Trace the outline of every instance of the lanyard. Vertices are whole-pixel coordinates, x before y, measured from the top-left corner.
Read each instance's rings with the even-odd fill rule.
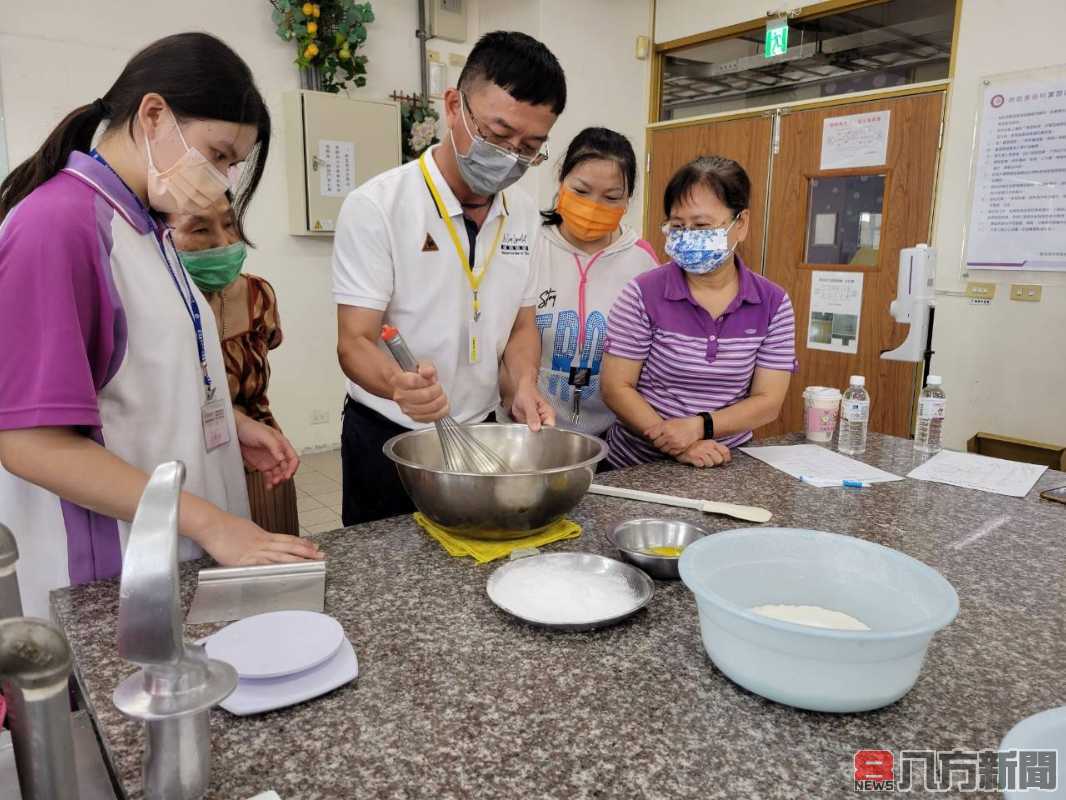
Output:
[[[187,271],[179,264],[179,271],[184,281],[185,291],[183,291],[167,254],[165,244],[168,240],[173,247],[170,229],[164,231],[163,240],[157,240],[165,264],[175,286],[192,321],[196,337],[198,354],[206,393],[206,398],[209,403],[214,397],[214,389],[208,368],[201,313],[190,285]]]
[[[572,254],[579,272],[578,297],[579,307],[578,311],[579,319],[579,327],[577,347],[577,357],[580,363],[586,332],[586,291],[588,274],[592,266],[606,250],[599,250],[587,263],[583,269],[578,254]]]
[[[432,195],[439,213],[445,224],[472,292],[473,319],[476,323],[480,316],[479,288],[496,253],[501,240],[504,224],[504,215],[499,216],[494,242],[479,270],[472,269],[454,223],[447,211],[440,194],[431,176],[426,163],[428,150],[423,152],[419,160],[420,169]]]
[[[158,227],[155,220],[133,192],[123,181],[124,185],[133,197],[137,199],[141,210],[149,221],[152,233],[164,262],[186,310],[192,321],[197,341],[197,348],[208,403],[212,400],[215,391],[208,371],[201,313],[190,285],[187,273],[182,266],[179,270],[185,283],[185,291],[183,291],[167,253],[165,243],[169,238],[172,248],[173,246],[170,230],[166,228],[162,238],[156,237],[154,232]],[[122,180],[110,165],[94,148],[88,153],[91,157],[108,168],[117,177]]]

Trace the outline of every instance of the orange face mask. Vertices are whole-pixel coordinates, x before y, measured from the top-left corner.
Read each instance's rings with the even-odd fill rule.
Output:
[[[581,241],[595,241],[604,237],[613,232],[618,226],[626,210],[624,207],[605,205],[582,197],[564,187],[561,187],[557,206],[557,210],[570,232]]]

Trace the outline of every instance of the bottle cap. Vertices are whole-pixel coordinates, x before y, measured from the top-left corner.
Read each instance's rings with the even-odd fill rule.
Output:
[[[850,385],[855,386],[865,386],[865,380],[864,376],[858,375],[854,375],[850,377]]]
[[[927,379],[927,386],[939,386],[942,384],[942,380],[941,376],[935,375],[929,375]]]

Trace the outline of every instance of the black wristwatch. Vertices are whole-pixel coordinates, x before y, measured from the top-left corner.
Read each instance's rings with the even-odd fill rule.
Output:
[[[703,439],[714,439],[714,427],[712,414],[708,412],[701,412],[697,415],[703,419]]]

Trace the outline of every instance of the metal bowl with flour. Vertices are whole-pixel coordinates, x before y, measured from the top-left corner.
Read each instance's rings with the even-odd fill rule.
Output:
[[[431,428],[407,432],[389,440],[383,448],[384,454],[395,463],[402,483],[418,510],[435,524],[456,535],[489,540],[506,540],[520,538],[543,530],[566,515],[585,495],[592,481],[596,466],[607,454],[607,444],[596,437],[574,431],[548,427],[534,433],[526,425],[483,423],[464,427],[465,431],[502,457],[513,468],[510,473],[492,474],[453,472],[446,470],[438,433]]]

